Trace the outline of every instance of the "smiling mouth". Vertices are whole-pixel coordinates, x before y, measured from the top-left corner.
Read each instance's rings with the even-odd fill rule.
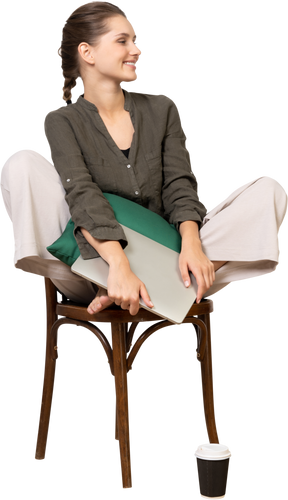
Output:
[[[139,64],[131,62],[126,62],[122,63],[126,65],[124,66],[131,66],[129,67],[137,70],[139,69]]]

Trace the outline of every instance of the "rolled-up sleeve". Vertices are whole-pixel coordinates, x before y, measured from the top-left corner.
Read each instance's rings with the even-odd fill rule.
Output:
[[[206,208],[199,200],[197,193],[197,182],[195,177],[191,170],[189,154],[185,146],[186,137],[182,129],[178,111],[174,103],[169,98],[170,104],[167,116],[167,122],[165,138],[162,143],[163,186],[162,187],[162,199],[165,212],[165,217],[179,230],[179,223],[189,220],[195,221],[200,225],[206,213]]]
[[[86,165],[80,148],[72,128],[68,120],[64,116],[54,111],[47,115],[45,122],[45,131],[51,150],[51,154],[54,165],[59,174],[66,193],[66,200],[68,204],[72,220],[75,225],[74,234],[82,256],[85,259],[92,258],[98,256],[97,252],[86,240],[82,234],[80,228],[85,228],[95,239],[118,240],[124,249],[127,244],[127,241],[122,227],[115,218],[112,207],[103,195],[101,190],[93,179]]]

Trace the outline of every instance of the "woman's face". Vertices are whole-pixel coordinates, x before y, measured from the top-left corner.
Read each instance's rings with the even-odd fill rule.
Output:
[[[110,31],[102,36],[96,46],[92,47],[92,51],[94,64],[94,70],[99,78],[112,79],[118,83],[122,81],[132,81],[137,78],[136,71],[136,64],[140,56],[141,52],[135,44],[136,36],[134,31],[128,20],[120,15],[110,18],[107,22]]]

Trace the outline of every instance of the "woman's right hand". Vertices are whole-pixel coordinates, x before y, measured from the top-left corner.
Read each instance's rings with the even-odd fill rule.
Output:
[[[141,297],[146,305],[152,308],[153,304],[150,299],[149,295],[144,284],[131,270],[127,259],[117,259],[110,264],[109,268],[108,283],[107,281],[108,291],[100,287],[95,298],[89,305],[88,310],[89,314],[94,314],[106,308],[114,302],[122,308],[129,310],[130,314],[133,315],[137,314],[139,307],[139,297]]]
[[[141,297],[146,305],[151,308],[154,307],[144,284],[131,270],[127,257],[118,241],[110,240],[100,240],[93,238],[86,229],[81,228],[82,233],[88,242],[100,255],[109,265],[109,270],[107,286],[108,287],[107,294],[101,288],[95,298],[88,307],[88,312],[92,314],[97,312],[110,305],[113,301],[123,309],[129,310],[131,315],[136,315],[139,309],[139,297]]]
[[[144,283],[132,272],[129,263],[127,259],[116,258],[110,261],[108,279],[107,283],[108,289],[108,297],[117,305],[121,306],[122,309],[129,310],[131,315],[136,315],[139,309],[139,297],[141,297],[146,305],[152,309],[153,305]]]

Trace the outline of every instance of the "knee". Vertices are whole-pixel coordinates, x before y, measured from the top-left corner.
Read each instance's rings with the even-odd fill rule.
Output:
[[[277,220],[277,224],[280,229],[280,232],[282,232],[287,221],[288,215],[288,188],[285,183],[277,175],[271,174],[260,174],[263,176],[261,180],[262,187],[261,198],[264,205],[270,206],[268,200],[271,200],[275,208],[275,215]]]
[[[36,157],[36,159],[48,156],[42,150],[38,148],[34,148],[31,146],[24,146],[13,149],[5,155],[1,163],[4,163],[11,164],[15,163],[19,164],[19,162],[22,163],[28,163],[30,164]]]
[[[268,173],[260,174],[260,175],[263,181],[264,181],[273,186],[280,186],[283,188],[288,189],[285,183],[278,175],[273,174],[266,172]]]
[[[39,164],[39,160],[44,158],[41,155],[31,150],[22,150],[15,153],[7,160],[2,169],[1,176],[1,184],[5,187],[3,188],[9,189],[9,179],[18,179],[20,175],[29,176]]]
[[[275,179],[265,176],[257,180],[260,183],[263,190],[268,193],[269,192],[275,193],[276,197],[278,196],[282,196],[287,199],[287,195],[284,189]]]

